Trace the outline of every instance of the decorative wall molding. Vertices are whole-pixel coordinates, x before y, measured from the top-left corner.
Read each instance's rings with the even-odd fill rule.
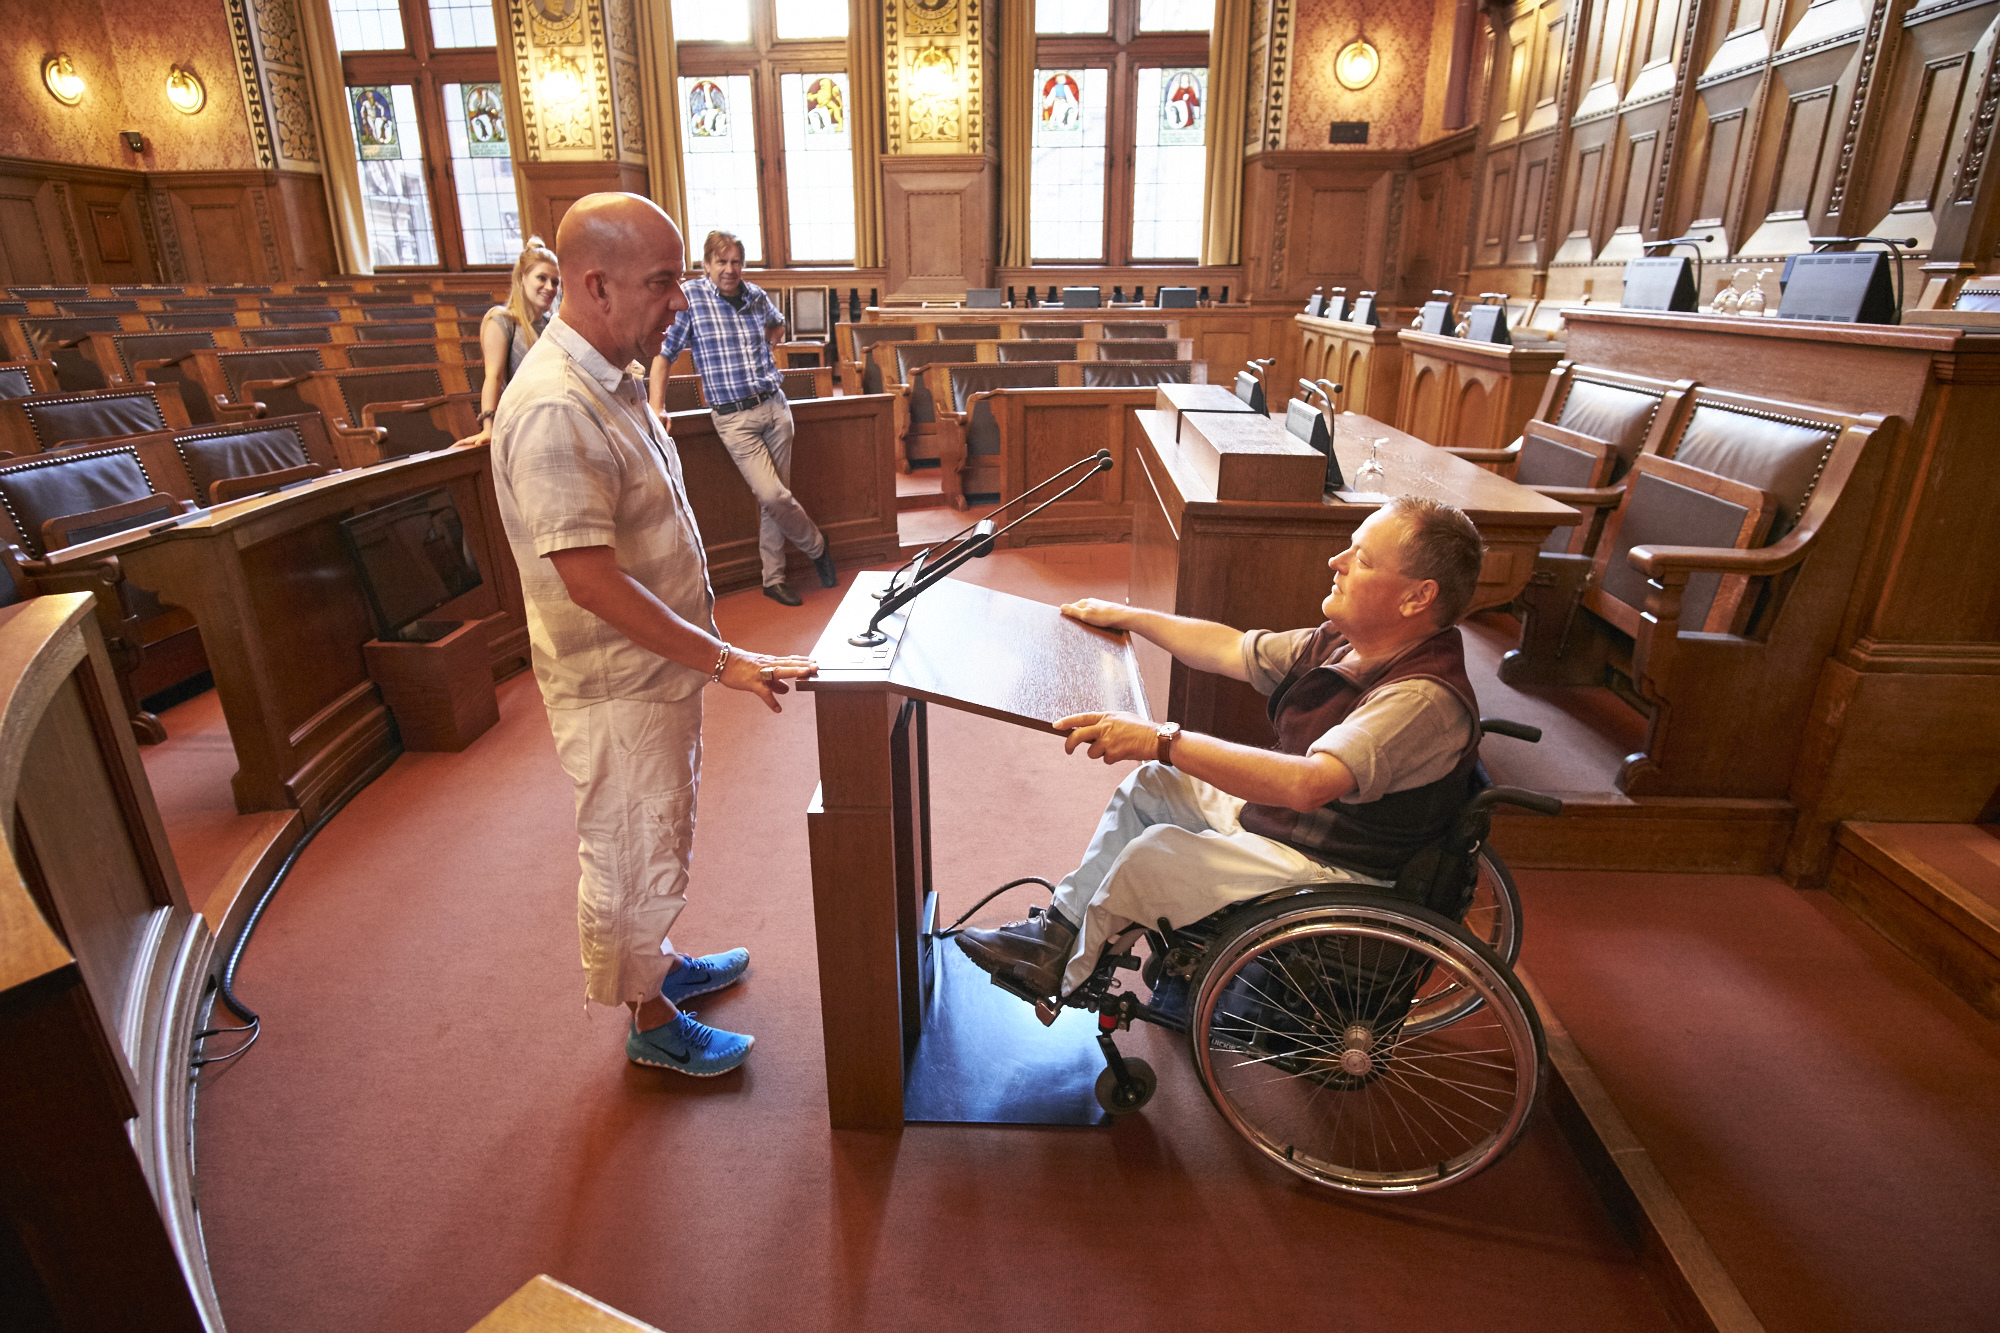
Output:
[[[1954,205],[1969,205],[1975,201],[1983,168],[1992,140],[1996,117],[2000,117],[2000,40],[1991,45],[1978,99],[1959,159],[1951,200]]]
[[[882,12],[886,141],[888,155],[983,154],[987,151],[984,111],[985,40],[983,0],[885,0]],[[926,94],[918,89],[921,74],[933,71],[952,92]]]
[[[1844,125],[1832,183],[1824,213],[1828,217],[1838,217],[1846,200],[1851,172],[1864,128],[1864,116],[1886,28],[1900,0],[1874,0],[1862,45],[1847,119]]]
[[[247,0],[225,0],[241,93],[244,102],[253,151],[259,169],[272,169],[276,165],[262,82],[258,68],[256,45]]]
[[[585,0],[572,8],[555,0],[506,0],[507,34],[521,109],[521,157],[524,162],[597,161],[643,165],[645,161],[636,57],[636,32],[630,0]],[[574,101],[553,105],[542,100],[541,78],[550,71],[572,72],[581,90]]]
[[[1271,236],[1272,249],[1269,261],[1269,279],[1266,287],[1282,290],[1285,284],[1288,240],[1295,172],[1284,171],[1279,174],[1276,184]]]
[[[1263,94],[1257,100],[1261,146],[1267,152],[1284,149],[1289,110],[1290,74],[1293,33],[1293,0],[1260,0],[1252,22],[1262,21],[1252,35],[1252,86]]]

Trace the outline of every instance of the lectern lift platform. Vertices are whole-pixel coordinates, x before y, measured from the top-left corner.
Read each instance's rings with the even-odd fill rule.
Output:
[[[1045,1029],[1027,1004],[995,986],[950,943],[927,938],[937,926],[928,789],[927,708],[933,704],[1048,733],[1054,720],[1078,712],[1124,710],[1150,717],[1129,639],[1064,619],[1055,607],[947,578],[881,623],[887,642],[868,649],[848,642],[866,626],[891,575],[870,571],[858,576],[813,652],[821,673],[802,685],[815,693],[821,782],[808,816],[831,1124],[838,1129],[896,1130],[907,1121],[1088,1125],[1103,1121],[1091,1088],[1103,1067],[1092,1015],[1070,1009]],[[968,836],[1006,836],[997,822]]]

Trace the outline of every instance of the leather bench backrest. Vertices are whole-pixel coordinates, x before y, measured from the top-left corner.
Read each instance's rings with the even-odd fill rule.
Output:
[[[1675,461],[1769,492],[1776,508],[1767,541],[1775,541],[1796,525],[1840,433],[1838,427],[1805,419],[1792,419],[1698,400],[1671,455]]]
[[[356,339],[362,341],[406,341],[436,338],[437,330],[434,322],[414,323],[397,322],[393,323],[362,323],[356,330]]]
[[[696,410],[704,407],[700,387],[699,377],[695,375],[667,376],[663,389],[663,409],[668,412]]]
[[[1083,326],[1082,322],[1023,321],[1020,327],[1020,338],[1026,340],[1080,340],[1083,336]]]
[[[146,497],[155,491],[134,448],[117,448],[76,453],[0,468],[0,504],[4,504],[31,556],[38,559],[47,554],[42,538],[43,524],[49,519],[67,517]]]
[[[112,339],[123,373],[129,378],[135,378],[134,364],[139,361],[170,358],[201,348],[212,348],[217,345],[212,332],[189,330],[114,335]],[[182,378],[170,370],[169,378]]]
[[[441,360],[437,342],[408,341],[383,343],[355,343],[348,348],[348,364],[357,367],[373,367],[428,364],[436,364]]]
[[[128,286],[120,286],[114,285],[111,289],[113,295],[121,297],[140,297],[178,295],[184,294],[185,288],[181,286],[150,284]]]
[[[851,344],[855,357],[862,365],[862,390],[866,393],[879,393],[885,390],[880,369],[868,352],[877,343],[914,341],[917,329],[909,326],[849,324]]]
[[[292,347],[330,344],[333,340],[328,326],[308,326],[304,327],[248,328],[241,330],[239,339],[245,347]]]
[[[326,305],[325,296],[319,292],[267,295],[260,299],[259,306],[266,311],[294,308],[320,308]]]
[[[1146,323],[1131,321],[1106,321],[1102,326],[1102,338],[1106,340],[1150,339],[1165,339],[1169,337],[1168,326],[1164,323]]]
[[[0,398],[16,398],[31,395],[38,391],[25,368],[17,366],[0,368]]]
[[[1081,364],[1082,382],[1085,387],[1140,387],[1168,383],[1192,383],[1193,363],[1178,361],[1094,361]]]
[[[1001,326],[996,323],[942,323],[934,327],[934,341],[944,342],[948,341],[955,342],[986,340],[998,340],[1001,336]]]
[[[99,439],[167,429],[167,425],[154,390],[148,389],[125,392],[109,392],[24,402],[24,410],[39,448],[46,450],[70,440]],[[123,495],[117,499],[137,498]]]
[[[1178,340],[1117,339],[1100,341],[1097,348],[1099,359],[1134,360],[1175,360],[1181,355],[1181,346]]]
[[[68,300],[57,303],[58,312],[65,315],[85,315],[115,313],[131,313],[139,311],[139,302],[135,299],[114,299],[94,299]]]
[[[354,294],[351,302],[358,306],[409,304],[414,301],[416,293],[412,290],[394,290]]]
[[[287,326],[321,324],[334,324],[342,322],[339,311],[331,307],[268,309],[262,312],[262,323],[267,326]]]
[[[243,383],[252,380],[277,380],[294,378],[325,368],[324,358],[317,349],[297,348],[293,349],[264,349],[220,352],[218,359],[232,400],[240,400]],[[291,415],[295,411],[309,411],[314,409],[303,407],[283,412],[267,400],[271,415]]]
[[[1625,499],[1609,525],[1598,549],[1596,589],[1605,597],[1628,607],[1620,627],[1635,634],[1648,596],[1648,577],[1629,562],[1628,553],[1638,546],[1689,546],[1744,550],[1761,544],[1771,505],[1768,496],[1755,487],[1723,485],[1724,494],[1695,485],[1697,471],[1663,459],[1649,457],[1629,475]],[[1681,601],[1680,624],[1686,631],[1706,628],[1726,576],[1714,573],[1696,573],[1688,579]],[[1731,575],[1731,611],[1743,592],[1744,577]]]
[[[973,362],[978,360],[978,344],[970,342],[948,342],[898,344],[894,349],[899,383],[910,386],[910,420],[914,423],[930,423],[936,420],[935,407],[927,381],[919,372],[922,366],[939,363]]]
[[[423,320],[434,320],[438,318],[437,307],[430,305],[417,305],[405,303],[391,306],[363,308],[363,316],[365,321],[398,321],[413,322]]]
[[[172,311],[149,313],[145,316],[148,328],[158,330],[180,330],[233,328],[238,326],[237,313],[232,310],[198,311]]]
[[[1598,382],[1575,374],[1554,423],[1610,444],[1615,459],[1608,485],[1621,479],[1641,450],[1662,400],[1660,396],[1625,386]]]
[[[51,300],[67,298],[87,298],[89,294],[88,286],[11,286],[7,289],[12,295],[30,300]]]
[[[1074,361],[1078,359],[1078,344],[1074,342],[1045,340],[1003,341],[995,344],[997,359],[1002,362],[1029,362]]]
[[[433,366],[342,372],[336,374],[349,425],[362,426],[362,410],[366,405],[435,398],[447,393],[440,372]],[[439,429],[426,413],[379,415],[376,424],[388,432],[381,445],[384,456],[399,456],[447,447],[454,442],[451,432]]]
[[[212,484],[218,480],[248,476],[306,465],[311,461],[298,427],[290,425],[266,427],[253,425],[234,427],[207,433],[181,433],[174,443],[188,474],[198,504],[208,504]]]
[[[65,317],[27,316],[19,320],[21,333],[37,359],[50,357],[55,344],[72,341],[89,332],[117,332],[123,327],[117,314],[91,316]]]
[[[1007,364],[989,363],[954,367],[948,372],[954,410],[962,415],[971,396],[988,389],[1059,387],[1060,368],[1052,362]],[[965,425],[967,455],[993,455],[1000,453],[999,431],[988,404],[983,401]]]
[[[24,301],[12,300],[0,300],[0,316],[19,316],[28,314],[28,303]]]
[[[1521,439],[1514,480],[1520,485],[1577,488],[1600,487],[1610,470],[1610,449],[1603,441],[1538,422],[1530,422]],[[1586,519],[1583,533],[1576,527],[1555,527],[1539,546],[1540,551],[1556,553],[1583,549],[1580,539],[1587,535],[1590,520]],[[1568,440],[1551,438],[1556,432],[1574,436]]]
[[[810,366],[793,369],[781,370],[782,391],[788,401],[801,401],[816,398],[818,394],[815,369]]]
[[[206,297],[185,297],[167,298],[161,303],[166,311],[234,311],[237,307],[236,298],[229,296],[208,296]]]
[[[233,295],[264,295],[273,292],[270,285],[237,284],[229,285],[210,285],[209,290],[211,295],[226,294]]]

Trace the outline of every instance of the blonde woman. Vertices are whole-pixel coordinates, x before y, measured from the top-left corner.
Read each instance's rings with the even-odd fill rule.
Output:
[[[471,445],[490,441],[491,425],[503,390],[548,323],[560,292],[561,281],[557,256],[538,236],[530,236],[514,267],[507,304],[491,307],[481,320],[481,345],[485,365],[478,433],[459,443]]]

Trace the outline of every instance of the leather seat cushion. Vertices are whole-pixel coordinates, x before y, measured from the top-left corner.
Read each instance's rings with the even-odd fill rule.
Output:
[[[58,460],[0,469],[0,501],[4,501],[30,553],[37,559],[46,554],[40,537],[45,521],[80,514],[145,497],[155,491],[139,462],[136,451],[127,448],[58,456]]]
[[[191,480],[198,503],[207,504],[212,484],[218,480],[255,475],[305,465],[311,462],[297,429],[286,426],[177,439],[176,446]]]
[[[1767,491],[1773,498],[1776,509],[1766,543],[1775,541],[1795,525],[1837,433],[1829,428],[1774,421],[1718,405],[1698,402],[1672,456],[1675,461]]]
[[[1573,382],[1554,423],[1610,444],[1616,459],[1610,479],[1614,483],[1621,479],[1641,450],[1661,399],[1641,391],[1577,378]]]

